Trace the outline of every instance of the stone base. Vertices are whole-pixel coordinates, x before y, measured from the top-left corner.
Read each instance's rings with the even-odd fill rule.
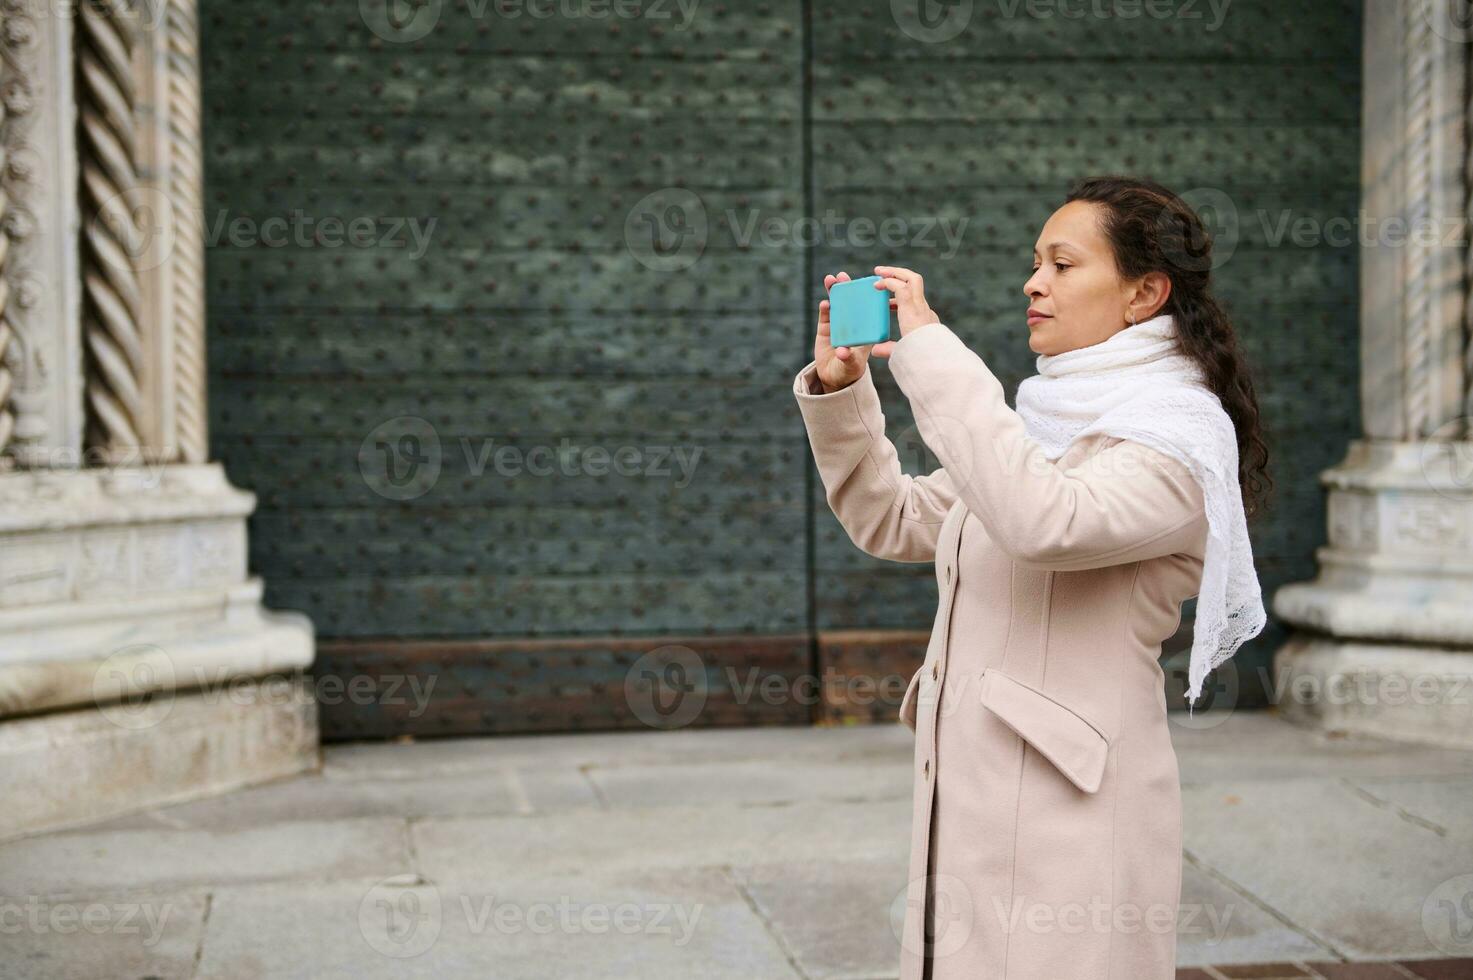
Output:
[[[138,809],[203,796],[316,766],[318,720],[303,673],[313,660],[313,625],[302,613],[265,610],[260,579],[247,575],[246,523],[255,496],[230,485],[219,463],[0,473],[0,799],[5,799],[0,838],[86,823]]]
[[[1298,634],[1276,652],[1274,664],[1279,713],[1295,723],[1326,730],[1464,749],[1473,749],[1473,652],[1345,640],[1311,634]]]
[[[168,695],[143,702],[81,709],[6,721],[0,730],[0,840],[82,825],[152,807],[195,799],[320,767],[317,710],[309,682],[302,674],[264,680],[238,679],[223,687]]]
[[[236,677],[288,676],[311,664],[314,642],[312,622],[300,612],[266,610],[261,604],[262,580],[253,578],[225,589],[203,589],[113,604],[71,604],[62,611],[77,614],[73,623],[10,632],[11,641],[0,645],[0,718],[110,703],[140,697],[151,691],[168,693],[226,683]],[[35,651],[33,658],[10,662],[9,656],[28,647]],[[6,612],[0,609],[0,631],[5,628]]]
[[[308,667],[313,657],[313,624],[300,613],[266,611],[261,605],[263,585],[247,571],[246,519],[254,506],[254,495],[230,486],[219,463],[60,472],[28,471],[0,474],[0,718],[103,703],[153,690],[173,692],[242,676],[284,675]]]
[[[1283,622],[1302,629],[1275,656],[1275,697],[1284,716],[1315,727],[1452,747],[1473,748],[1473,570],[1473,471],[1468,465],[1469,443],[1448,439],[1409,442],[1363,439],[1351,443],[1344,461],[1321,475],[1328,492],[1328,545],[1317,550],[1319,573],[1313,581],[1285,585],[1273,595],[1272,609]]]
[[[1473,470],[1466,465],[1467,442],[1395,442],[1359,440],[1351,444],[1345,460],[1320,476],[1327,489],[1328,544],[1316,550],[1319,573],[1314,581],[1284,585],[1272,597],[1273,610],[1283,621],[1335,636],[1413,645],[1473,647],[1473,519]]]

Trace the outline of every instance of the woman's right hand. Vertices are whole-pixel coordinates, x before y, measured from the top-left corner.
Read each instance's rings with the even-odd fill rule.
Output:
[[[831,342],[830,301],[826,299],[820,301],[814,353],[816,373],[826,392],[831,393],[847,386],[862,377],[872,349],[875,345],[861,345],[853,347],[834,347]],[[826,275],[823,281],[827,293],[835,283],[847,281],[851,278],[845,271],[834,275]],[[894,309],[895,303],[892,297],[890,305]]]

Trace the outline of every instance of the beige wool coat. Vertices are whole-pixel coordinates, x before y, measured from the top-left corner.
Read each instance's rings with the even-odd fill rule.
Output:
[[[903,697],[900,720],[915,732],[913,819],[900,967],[900,980],[1173,980],[1182,855],[1179,772],[1168,729],[1160,646],[1180,625],[1182,602],[1198,593],[1208,531],[1202,490],[1180,462],[1139,443],[1106,436],[1083,437],[1050,462],[1005,400],[1003,387],[985,363],[944,324],[933,322],[897,341],[888,365],[941,467],[926,476],[905,474],[890,440],[869,365],[857,383],[823,395],[810,361],[793,383],[828,502],[855,545],[872,556],[903,562],[934,562],[940,599],[925,657]]]

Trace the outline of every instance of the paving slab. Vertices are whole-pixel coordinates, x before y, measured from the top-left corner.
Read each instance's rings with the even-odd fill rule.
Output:
[[[713,765],[762,759],[859,760],[907,765],[913,756],[914,737],[909,729],[897,722],[871,725],[835,726],[776,726],[737,728],[702,728],[425,739],[330,744],[324,747],[323,773],[338,778],[383,778],[460,773],[507,766],[538,766],[550,764],[573,767],[697,763]]]
[[[404,820],[398,819],[354,820],[280,823],[258,828],[212,831],[163,828],[136,831],[70,832],[23,839],[0,845],[0,896],[86,896],[103,892],[220,884],[242,881],[377,876],[410,871]]]
[[[847,801],[910,799],[912,788],[908,764],[904,770],[866,760],[849,761],[797,759],[774,764],[772,760],[727,762],[718,766],[682,762],[658,765],[589,766],[585,771],[609,807],[647,807],[725,804],[732,805],[756,805],[818,800]]]
[[[1223,881],[1209,869],[1186,857],[1183,862],[1181,903],[1178,916],[1177,964],[1181,967],[1204,966],[1210,964],[1250,964],[1283,959],[1311,960],[1333,958],[1333,951],[1288,924],[1250,895],[1242,893]]]
[[[419,870],[438,880],[452,881],[467,877],[493,878],[531,868],[550,873],[573,872],[582,869],[627,870],[713,866],[741,867],[777,861],[827,860],[836,862],[905,856],[909,848],[910,800],[898,799],[839,803],[821,801],[767,806],[669,806],[648,810],[569,811],[555,817],[430,818],[411,822],[410,835]]]
[[[1300,779],[1306,776],[1393,777],[1412,775],[1473,775],[1473,751],[1405,744],[1366,736],[1334,735],[1288,722],[1273,711],[1202,712],[1189,719],[1185,713],[1171,713],[1170,729],[1183,785],[1227,779]]]
[[[283,822],[385,818],[539,813],[578,807],[601,807],[595,786],[585,773],[570,767],[523,768],[506,766],[422,778],[392,777],[341,779],[315,774],[264,784],[226,795],[156,809],[95,825],[94,830],[147,830],[163,826],[184,829],[235,829]]]
[[[718,870],[661,868],[609,877],[598,875],[511,875],[475,886],[441,884],[416,876],[365,881],[222,888],[215,894],[197,980],[361,980],[367,978],[513,977],[584,980],[590,977],[703,978],[797,980],[800,976],[731,879]]]
[[[1429,828],[1451,834],[1468,828],[1473,819],[1473,777],[1409,777],[1389,779],[1353,778],[1348,780],[1374,802],[1392,809],[1407,820],[1420,821]]]
[[[736,869],[734,875],[760,911],[765,921],[808,979],[815,980],[852,980],[897,976],[908,864],[904,854],[890,859],[825,862],[803,861],[779,864],[759,864]]]
[[[1184,788],[1185,848],[1192,859],[1272,909],[1290,926],[1343,957],[1369,959],[1447,955],[1433,944],[1422,922],[1445,881],[1473,870],[1473,832],[1465,825],[1443,834],[1370,801],[1343,779],[1307,778],[1298,780],[1243,780]]]
[[[146,977],[161,980],[188,980],[194,976],[195,958],[203,935],[208,896],[200,890],[150,894],[134,893],[99,895],[84,899],[0,898],[4,927],[0,929],[0,976],[54,980],[94,980],[105,977]]]

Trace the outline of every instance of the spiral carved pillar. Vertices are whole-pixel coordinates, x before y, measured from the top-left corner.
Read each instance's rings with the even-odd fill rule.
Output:
[[[76,38],[79,182],[83,229],[81,251],[87,369],[88,447],[103,463],[204,462],[208,454],[204,336],[204,251],[197,8],[193,0],[153,4],[138,0],[88,0],[79,7]]]
[[[138,461],[143,447],[145,350],[141,324],[142,297],[134,259],[142,236],[135,222],[135,193],[139,183],[135,139],[137,81],[133,61],[139,33],[130,11],[117,0],[86,0],[78,6],[77,65],[78,147],[81,169],[80,193],[82,214],[83,326],[87,356],[87,444],[110,462]]]
[[[201,462],[208,457],[208,445],[206,413],[205,302],[201,128],[197,10],[195,0],[172,0],[167,7],[166,34],[168,101],[169,180],[176,238],[171,252],[175,433],[179,458],[186,462]]]
[[[9,449],[15,422],[11,401],[14,379],[9,363],[10,352],[15,336],[7,315],[9,307],[9,286],[6,274],[9,246],[9,238],[6,226],[8,200],[4,180],[0,177],[0,467],[8,468],[13,462]],[[0,175],[4,174],[8,167],[4,135],[8,129],[4,102],[0,99]],[[9,75],[8,67],[0,57],[0,91],[4,87]],[[0,35],[5,31],[5,12],[0,9]]]

